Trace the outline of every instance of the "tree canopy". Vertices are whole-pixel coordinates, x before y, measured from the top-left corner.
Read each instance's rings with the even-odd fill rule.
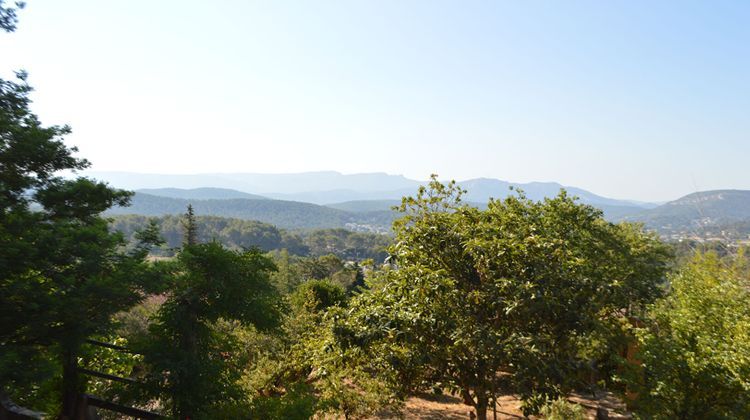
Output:
[[[520,394],[529,405],[529,413],[539,408],[539,403],[570,388],[576,375],[578,338],[593,330],[607,316],[625,316],[631,308],[653,301],[665,271],[666,252],[656,239],[630,227],[608,224],[597,209],[577,203],[563,192],[556,198],[533,203],[521,194],[490,203],[485,211],[461,205],[461,190],[452,183],[445,186],[434,179],[428,188],[421,188],[417,196],[404,199],[400,210],[404,215],[395,225],[396,238],[391,253],[396,266],[373,279],[370,290],[352,301],[352,316],[341,321],[341,341],[363,347],[402,391],[428,384],[457,391],[484,418],[488,404],[499,392]]]
[[[85,338],[110,330],[113,315],[136,304],[158,284],[157,277],[145,262],[150,246],[158,243],[157,233],[149,228],[136,236],[137,244],[127,253],[121,252],[124,242],[121,234],[109,232],[108,221],[99,216],[101,212],[114,205],[127,205],[131,193],[111,188],[103,183],[81,177],[66,179],[59,176],[60,171],[85,169],[90,163],[75,156],[76,149],[67,147],[62,138],[71,131],[67,126],[44,126],[29,109],[31,88],[26,84],[26,75],[19,72],[17,81],[0,80],[0,300],[0,345],[1,349],[0,381],[15,392],[28,390],[24,377],[55,376],[56,368],[69,366],[63,373],[64,390],[63,406],[71,404],[72,392],[77,386],[75,372],[70,372],[70,361]],[[44,353],[52,353],[52,363],[32,363],[26,370],[17,364]],[[46,366],[47,372],[38,371]]]

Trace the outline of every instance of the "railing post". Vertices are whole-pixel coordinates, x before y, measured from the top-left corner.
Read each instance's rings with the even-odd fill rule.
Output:
[[[63,369],[62,386],[62,417],[71,420],[77,420],[77,412],[76,407],[78,400],[78,385],[77,358],[75,354],[68,349],[63,351],[62,360]]]
[[[86,420],[88,416],[87,417],[88,411],[88,398],[86,394],[80,394],[77,400],[76,415],[75,420]]]

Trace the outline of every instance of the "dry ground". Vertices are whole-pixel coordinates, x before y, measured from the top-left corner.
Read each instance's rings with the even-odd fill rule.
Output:
[[[422,394],[411,398],[407,400],[404,413],[406,419],[422,420],[445,419],[465,420],[469,418],[469,411],[470,407],[463,404],[460,398],[447,395]],[[585,406],[591,419],[595,418],[597,408],[601,407],[607,409],[610,419],[627,419],[631,418],[623,403],[612,394],[599,392],[598,399],[592,399],[590,395],[573,394],[568,400]],[[514,396],[509,395],[498,398],[496,409],[497,419],[524,419],[520,408],[520,401]],[[398,417],[385,415],[377,417],[381,419],[389,419]],[[493,412],[491,407],[488,411],[488,418],[493,419]]]

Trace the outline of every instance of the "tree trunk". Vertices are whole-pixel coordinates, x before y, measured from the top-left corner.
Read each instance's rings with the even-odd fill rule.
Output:
[[[191,301],[184,301],[187,307],[186,328],[182,335],[181,344],[181,350],[188,358],[191,365],[195,364],[198,357],[198,342],[197,331],[199,322],[198,315],[194,306]],[[180,419],[192,419],[195,414],[196,406],[195,402],[187,396],[200,391],[192,388],[197,386],[196,373],[189,370],[184,372],[180,379],[181,385],[178,409]]]
[[[476,397],[472,397],[470,391],[467,389],[463,389],[461,393],[465,405],[466,404],[475,408],[468,413],[471,420],[477,419],[478,420],[487,420],[487,412],[489,400],[488,396],[484,393],[480,391],[475,392]]]
[[[475,402],[469,390],[465,388],[461,390],[461,395],[463,399],[463,403],[471,407],[475,407]],[[469,410],[468,415],[470,420],[475,420],[476,416],[474,410],[472,409],[473,410]]]
[[[488,399],[485,395],[477,395],[476,410],[477,420],[487,420]]]
[[[76,419],[76,408],[79,388],[77,366],[77,356],[73,350],[63,350],[62,357],[63,376],[62,377],[62,418],[72,419]]]

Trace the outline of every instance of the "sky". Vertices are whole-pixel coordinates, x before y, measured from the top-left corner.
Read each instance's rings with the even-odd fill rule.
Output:
[[[384,172],[425,180],[432,173],[459,180],[486,176],[515,182],[554,181],[611,197],[663,202],[699,190],[727,188],[750,189],[750,13],[750,1],[534,1],[342,0],[262,1],[28,0],[15,33],[0,35],[0,75],[8,79],[14,69],[27,69],[36,111],[45,124],[69,124],[74,130],[65,143],[77,146],[94,170],[163,173],[250,172],[275,173],[333,170],[345,173]]]

